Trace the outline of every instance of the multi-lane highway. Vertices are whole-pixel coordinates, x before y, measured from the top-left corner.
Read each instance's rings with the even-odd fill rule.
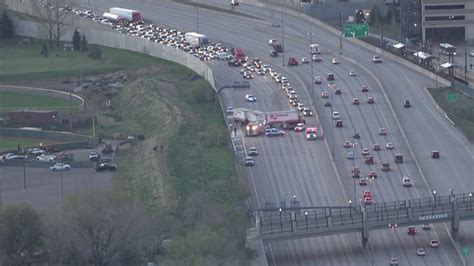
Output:
[[[373,53],[344,40],[343,56],[338,55],[339,37],[331,34],[300,18],[284,15],[284,38],[285,58],[308,56],[310,40],[308,33],[313,33],[313,42],[322,45],[322,62],[313,64],[314,75],[323,76],[323,84],[313,86],[310,64],[294,67],[282,66],[282,58],[269,57],[270,47],[266,44],[270,38],[282,42],[282,30],[271,25],[280,14],[242,3],[236,10],[255,17],[233,15],[228,12],[220,12],[203,8],[199,8],[199,31],[214,41],[228,46],[244,48],[249,57],[258,57],[286,76],[306,106],[313,103],[320,119],[310,118],[307,125],[323,125],[325,140],[309,142],[299,133],[289,132],[283,137],[268,138],[264,136],[244,139],[245,147],[256,146],[259,150],[255,167],[245,169],[254,207],[263,208],[268,201],[276,205],[285,200],[288,204],[293,194],[305,206],[337,205],[358,204],[363,190],[372,189],[375,201],[388,201],[430,196],[432,189],[446,195],[451,187],[458,193],[473,191],[474,148],[439,112],[424,88],[434,86],[435,82],[386,58],[379,64],[372,64]],[[420,231],[417,236],[408,236],[405,228],[372,232],[368,251],[363,250],[359,234],[351,234],[275,243],[264,246],[268,262],[273,265],[371,265],[388,264],[390,257],[397,256],[401,265],[461,265],[460,246],[472,244],[473,233],[469,229],[472,223],[461,224],[458,240],[453,241],[445,225],[435,225],[431,231]],[[166,1],[144,0],[139,3],[122,0],[104,1],[91,1],[92,9],[103,12],[113,5],[138,9],[146,19],[186,31],[196,31],[196,7]],[[254,78],[249,90],[225,90],[221,96],[224,106],[242,107],[264,111],[287,110],[292,108],[281,88],[269,75]],[[331,108],[322,106],[325,100],[320,97],[322,91],[332,92],[324,78],[327,73],[335,73],[335,84],[343,93],[331,96],[332,109],[341,113],[344,128],[335,128],[332,123]],[[236,68],[229,67],[224,62],[210,61],[218,87],[243,79]],[[367,175],[369,170],[377,169],[379,177],[364,188],[355,185],[356,204],[354,201],[354,180],[350,177],[353,164],[360,167],[363,175]],[[375,159],[375,165],[364,165],[361,153],[362,148],[371,147],[375,142],[383,146],[381,151],[370,151]],[[426,257],[416,257],[417,247],[428,247],[429,239],[441,239],[440,249],[428,249]],[[345,139],[355,143],[355,160],[346,159],[347,149],[342,146]],[[415,186],[408,188],[401,187],[401,178],[406,175],[411,176]],[[229,10],[228,2],[199,1]],[[390,162],[393,171],[384,173],[380,170],[381,162]],[[253,92],[258,100],[254,103],[245,102],[244,94]],[[404,156],[404,164],[395,164],[393,157],[397,152]],[[442,158],[434,161],[430,156],[431,150],[439,150]],[[378,128],[388,128],[388,136],[378,135]],[[395,149],[389,150],[383,148],[387,142],[395,143]],[[334,57],[338,57],[342,64],[334,65],[329,62]],[[375,97],[375,104],[365,104],[368,96]],[[410,100],[412,108],[403,108],[404,100]],[[360,98],[360,106],[351,104],[354,97]],[[348,75],[352,68],[359,74],[355,78]],[[361,85],[369,86],[369,92],[360,92]],[[359,132],[361,139],[352,139],[353,132]],[[334,150],[334,165],[329,154]],[[89,1],[82,1],[85,8]]]

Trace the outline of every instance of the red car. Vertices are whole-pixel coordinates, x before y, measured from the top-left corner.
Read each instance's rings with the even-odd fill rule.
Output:
[[[377,172],[375,171],[370,171],[369,174],[369,178],[377,178]]]
[[[414,226],[409,226],[407,230],[407,234],[410,235],[416,235],[416,230]]]
[[[289,57],[288,64],[290,66],[297,66],[298,64],[298,60],[295,58],[291,57],[290,59]]]

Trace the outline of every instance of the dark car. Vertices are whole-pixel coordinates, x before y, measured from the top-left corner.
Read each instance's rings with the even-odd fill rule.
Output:
[[[241,63],[238,61],[233,59],[229,61],[228,60],[228,65],[231,66],[237,67],[241,66]]]
[[[270,54],[271,57],[278,57],[278,52],[274,50],[272,50]]]
[[[117,168],[118,167],[114,164],[110,163],[101,163],[97,165],[95,169],[96,169],[97,172],[101,172],[105,170],[115,171]]]

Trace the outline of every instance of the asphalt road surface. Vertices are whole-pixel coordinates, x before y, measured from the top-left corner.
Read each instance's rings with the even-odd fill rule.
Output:
[[[382,64],[372,64],[373,53],[343,40],[343,56],[338,55],[339,38],[299,18],[285,15],[283,25],[284,43],[282,37],[282,28],[274,28],[271,24],[280,14],[242,3],[236,10],[256,17],[252,18],[199,8],[199,32],[206,34],[211,40],[229,46],[244,48],[249,57],[258,57],[286,76],[299,95],[300,100],[308,106],[313,101],[321,121],[311,118],[308,125],[322,125],[327,142],[334,150],[334,160],[339,176],[332,166],[330,152],[323,140],[308,142],[301,133],[289,132],[283,137],[268,138],[264,136],[244,139],[245,147],[256,146],[260,153],[256,159],[256,166],[247,170],[254,208],[263,207],[268,202],[278,205],[282,200],[288,203],[293,194],[304,206],[347,205],[349,200],[354,201],[354,181],[349,174],[354,164],[360,167],[363,175],[375,168],[380,176],[366,188],[355,187],[355,200],[358,204],[363,190],[370,189],[374,194],[375,202],[407,199],[429,196],[434,189],[440,194],[447,194],[450,188],[459,193],[473,191],[474,149],[460,132],[445,119],[432,101],[424,88],[435,86],[435,82],[384,57]],[[406,235],[406,228],[389,229],[372,232],[368,250],[363,250],[358,233],[274,243],[265,247],[268,262],[272,265],[387,265],[390,257],[397,256],[401,265],[462,265],[462,258],[459,253],[461,246],[473,246],[472,222],[463,222],[456,242],[448,233],[449,224],[435,225],[432,231],[422,231],[415,237]],[[103,12],[113,5],[140,10],[145,18],[159,24],[171,26],[186,31],[196,31],[196,9],[192,6],[162,1],[144,0],[134,4],[124,0],[92,1],[93,9]],[[264,111],[288,110],[292,108],[282,90],[267,74],[252,80],[250,90],[225,90],[221,96],[225,106],[242,107]],[[276,39],[284,44],[286,61],[290,57],[308,57],[310,39],[309,32],[313,33],[313,43],[319,43],[322,47],[323,62],[313,64],[313,74],[323,77],[323,84],[313,86],[310,64],[294,67],[282,66],[283,57],[269,58],[270,47],[266,44],[269,39]],[[336,75],[336,86],[342,90],[342,95],[332,95],[333,109],[341,112],[344,128],[333,128],[330,108],[323,106],[320,94],[323,90],[331,91],[324,80],[325,75],[330,72]],[[237,68],[230,68],[223,62],[209,62],[215,73],[217,87],[242,80]],[[375,165],[364,165],[361,154],[362,148],[370,147],[375,143],[381,144],[382,151],[372,152],[375,160]],[[359,132],[361,136],[354,148],[355,160],[346,159],[347,150],[342,145],[344,140],[354,141],[351,137],[354,132]],[[402,188],[401,179],[404,175],[411,176],[414,183],[413,188]],[[442,247],[431,250],[427,245],[430,239],[439,239]],[[246,103],[243,96],[251,91],[257,98],[257,103]],[[229,10],[228,2],[199,1]],[[382,162],[389,162],[392,167],[392,172],[382,173],[380,169]],[[416,257],[417,247],[427,247],[427,257]],[[393,158],[396,153],[403,154],[405,163],[396,165]],[[432,150],[439,150],[442,158],[435,161],[429,157]],[[388,136],[378,136],[378,128],[387,128]],[[388,142],[393,142],[396,149],[386,150],[383,146]],[[413,108],[407,109],[402,107],[404,100],[410,100]],[[368,96],[375,97],[375,105],[365,104]],[[342,62],[338,66],[329,62],[335,56]],[[351,105],[355,96],[362,102],[359,106]],[[359,90],[362,85],[369,86],[369,92],[364,93]],[[355,77],[348,77],[352,68],[359,74]],[[88,1],[82,1],[86,7]]]
[[[26,203],[37,209],[44,211],[55,211],[62,202],[63,198],[65,199],[70,195],[79,192],[84,189],[89,190],[110,190],[112,186],[111,182],[112,176],[112,172],[104,172],[98,173],[92,168],[74,168],[69,171],[51,172],[46,163],[45,167],[27,167],[24,172],[22,167],[0,167],[0,182],[2,205],[7,206],[13,204]],[[24,185],[26,181],[26,190],[24,190]]]

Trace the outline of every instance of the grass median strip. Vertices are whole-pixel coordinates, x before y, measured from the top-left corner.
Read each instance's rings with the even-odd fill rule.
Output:
[[[461,129],[470,142],[474,142],[474,100],[466,95],[460,93],[456,90],[452,88],[430,88],[429,90],[432,95],[440,107],[446,112],[450,119],[454,121],[455,125]]]

